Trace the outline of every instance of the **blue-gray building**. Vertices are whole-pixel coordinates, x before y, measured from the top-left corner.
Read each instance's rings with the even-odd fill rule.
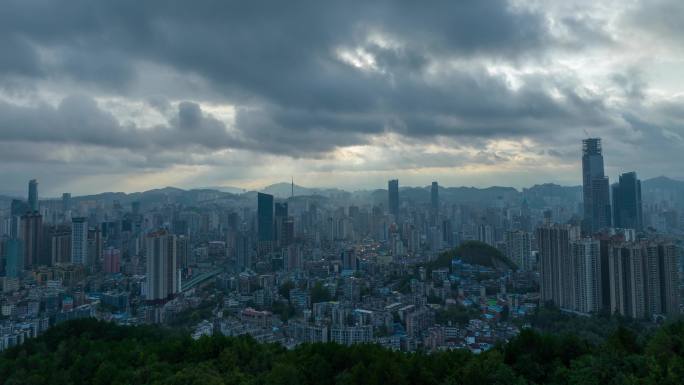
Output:
[[[612,213],[610,201],[610,187],[608,178],[604,174],[604,162],[602,152],[601,138],[589,138],[582,141],[582,149],[583,197],[584,214],[582,231],[586,234],[592,234],[604,228],[611,227],[612,221]]]
[[[613,212],[614,226],[620,228],[634,229],[640,232],[643,228],[642,200],[641,195],[641,182],[637,177],[636,172],[630,172],[620,175],[619,182],[612,185]]]
[[[389,213],[396,217],[399,213],[399,183],[397,179],[388,181],[388,199]]]
[[[24,268],[24,257],[23,244],[21,240],[17,238],[10,238],[5,241],[4,253],[6,277],[19,278]]]
[[[258,227],[258,241],[262,242],[274,240],[274,199],[273,195],[261,193],[258,193],[257,223]]]

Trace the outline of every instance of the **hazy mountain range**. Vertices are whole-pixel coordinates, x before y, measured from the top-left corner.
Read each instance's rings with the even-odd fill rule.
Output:
[[[499,200],[518,203],[525,199],[531,207],[543,207],[550,199],[560,202],[581,202],[581,186],[562,186],[554,184],[542,184],[519,190],[512,187],[494,186],[485,188],[467,187],[440,187],[440,198],[443,202],[460,203],[491,203]],[[185,190],[173,187],[168,187],[133,193],[113,192],[105,192],[98,194],[73,197],[73,201],[101,201],[107,204],[118,200],[122,205],[139,200],[142,204],[157,202],[172,202],[190,205],[199,203],[224,200],[252,200],[256,192],[234,187],[224,186]],[[386,204],[387,189],[348,191],[335,188],[311,188],[294,184],[294,196],[315,196],[353,201],[364,201],[376,204]],[[684,205],[684,182],[662,176],[642,181],[644,201],[652,201],[666,198]],[[430,186],[418,187],[400,187],[401,199],[415,203],[425,203],[430,201]],[[280,199],[286,199],[292,195],[293,187],[291,183],[283,182],[267,186],[258,191],[271,194]],[[0,195],[0,201],[8,201],[18,196],[13,195]]]

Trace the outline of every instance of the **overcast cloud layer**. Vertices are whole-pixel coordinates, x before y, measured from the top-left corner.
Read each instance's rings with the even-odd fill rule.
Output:
[[[230,185],[253,188],[295,177],[301,185],[352,188],[382,188],[388,178],[398,177],[403,185],[425,185],[435,179],[446,185],[510,185],[519,187],[544,182],[579,184],[580,139],[588,135],[602,137],[609,176],[634,169],[644,178],[663,174],[684,179],[684,26],[684,3],[678,0],[619,1],[479,0],[418,2],[414,1],[92,1],[7,0],[0,17],[0,191],[22,191],[28,178],[39,178],[43,194],[133,191],[169,185],[191,187]]]

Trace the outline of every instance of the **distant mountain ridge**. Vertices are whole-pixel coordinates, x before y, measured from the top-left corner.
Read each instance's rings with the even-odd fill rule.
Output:
[[[642,200],[648,202],[658,203],[664,200],[669,200],[674,202],[677,206],[684,207],[684,182],[663,176],[658,177],[642,181]]]
[[[642,183],[642,188],[645,187],[651,189],[672,189],[684,191],[684,181],[677,180],[664,176],[657,177],[645,180]]]
[[[294,195],[300,196],[303,195],[307,196],[316,195],[320,195],[327,196],[339,194],[347,194],[350,192],[336,188],[308,188],[295,184],[284,182],[268,185],[259,191],[260,192],[267,193],[273,195],[278,198],[287,198],[291,196],[294,187]]]
[[[544,183],[520,190],[512,187],[496,186],[482,188],[461,186],[457,187],[439,187],[440,199],[446,202],[474,203],[493,202],[499,199],[512,202],[521,202],[525,199],[531,207],[545,205],[544,198],[554,197],[562,201],[581,200],[582,186],[565,186],[549,183]],[[179,203],[194,203],[225,199],[244,199],[254,194],[255,190],[248,190],[237,187],[225,186],[191,189],[183,189],[169,186],[163,188],[131,193],[111,192],[71,197],[75,201],[101,201],[107,203],[118,201],[123,205],[137,200],[143,204],[163,200],[169,200]],[[294,196],[353,197],[360,199],[367,199],[375,204],[385,204],[387,189],[349,191],[337,188],[322,188],[306,187],[294,184]],[[656,199],[664,195],[679,200],[684,206],[684,182],[663,176],[642,181],[644,200]],[[408,186],[400,188],[402,200],[420,204],[430,202],[430,186]],[[282,182],[266,186],[258,191],[271,194],[280,199],[289,198],[292,194],[292,183]],[[19,197],[15,195],[0,194],[0,202],[8,202]]]

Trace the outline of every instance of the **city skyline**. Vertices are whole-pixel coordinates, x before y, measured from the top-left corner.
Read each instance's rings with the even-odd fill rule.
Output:
[[[546,182],[575,186],[581,173],[577,144],[584,137],[602,137],[607,155],[606,173],[612,180],[623,172],[637,169],[642,180],[662,175],[684,180],[678,161],[684,136],[682,129],[681,24],[671,15],[682,14],[682,3],[672,0],[647,1],[577,0],[566,2],[499,0],[488,2],[437,2],[426,8],[410,4],[333,2],[323,5],[282,4],[177,4],[166,7],[134,2],[76,2],[62,7],[51,3],[8,2],[3,9],[0,47],[12,52],[0,65],[0,175],[10,191],[22,191],[27,174],[40,181],[51,196],[66,191],[82,194],[104,191],[142,191],[165,186],[189,187],[234,186],[253,189],[295,177],[302,185],[366,190],[397,177],[405,185],[426,185],[435,180],[446,186],[530,185]]]
[[[676,384],[682,382],[684,316],[684,0],[375,0],[277,1],[195,0],[6,0],[0,2],[0,385],[19,384],[390,384]]]
[[[24,344],[66,321],[93,317],[122,325],[162,324],[174,328],[185,326],[193,339],[220,334],[227,336],[249,335],[258,342],[274,342],[290,348],[307,343],[372,344],[401,352],[434,352],[457,349],[479,354],[523,336],[542,312],[555,312],[562,317],[579,317],[603,324],[612,313],[643,326],[675,321],[683,314],[681,265],[684,260],[684,182],[660,179],[641,182],[636,171],[625,171],[611,184],[604,167],[613,156],[604,153],[601,138],[592,137],[581,140],[582,186],[539,185],[521,192],[510,188],[478,189],[441,188],[437,180],[422,188],[404,188],[400,179],[387,179],[387,189],[353,193],[296,189],[293,180],[257,193],[230,194],[205,190],[186,191],[166,189],[136,195],[106,194],[83,197],[63,193],[60,199],[41,199],[40,180],[29,179],[24,199],[0,199],[0,327],[0,351]]]
[[[197,190],[212,190],[236,194],[255,193],[261,193],[268,189],[287,185],[287,196],[291,196],[290,187],[298,196],[297,189],[318,191],[331,190],[338,190],[352,193],[361,192],[369,192],[382,190],[387,191],[386,185],[389,180],[382,180],[377,186],[373,186],[348,189],[334,185],[317,185],[305,186],[294,182],[281,181],[252,189],[238,186],[192,186],[182,187],[171,185],[165,185],[153,186],[149,189],[125,191],[111,191],[99,190],[91,192],[78,193],[57,191],[53,188],[44,193],[41,186],[39,200],[64,200],[65,193],[69,199],[85,196],[112,193],[134,194],[171,188],[188,191]],[[439,182],[438,189],[461,188],[473,188],[477,189],[498,188],[513,188],[520,192],[526,189],[547,184],[557,185],[564,188],[582,188],[581,174],[578,183],[564,185],[547,181],[536,184],[519,186],[509,185],[445,185]],[[24,199],[27,194],[26,180],[22,189],[0,191],[0,197]],[[432,186],[436,181],[432,181],[425,184],[410,184],[402,183],[399,189],[409,189],[420,188],[432,191]],[[676,183],[684,183],[684,180],[675,179],[665,175],[660,175],[644,180],[654,180],[665,178]],[[634,171],[624,171],[615,175],[615,179],[626,174],[634,173]],[[283,194],[280,199],[286,198]],[[611,181],[611,185],[616,184]]]

